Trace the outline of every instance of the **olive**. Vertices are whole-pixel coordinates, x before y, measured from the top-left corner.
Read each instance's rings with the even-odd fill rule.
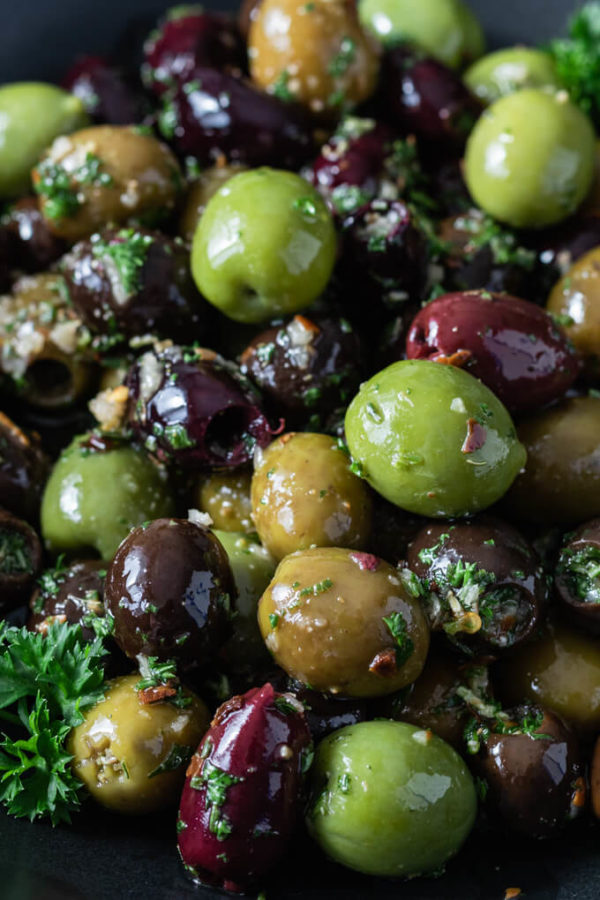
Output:
[[[237,467],[251,460],[255,446],[266,446],[271,438],[271,428],[261,408],[258,395],[236,366],[209,350],[171,346],[159,351],[149,351],[133,364],[127,377],[130,398],[129,407],[129,421],[144,443],[147,450],[162,460],[172,461],[186,469],[205,469]]]
[[[594,519],[565,537],[556,568],[554,581],[556,592],[566,614],[575,624],[579,624],[588,631],[596,633],[600,631],[600,519]]]
[[[464,180],[461,162],[454,157],[440,159],[435,157],[428,160],[427,172],[430,182],[430,194],[437,199],[440,212],[449,216],[457,215],[468,210],[471,205],[469,193]]]
[[[451,747],[430,731],[399,722],[372,721],[346,727],[329,736],[318,746],[311,772],[311,793],[306,821],[309,832],[328,855],[349,868],[372,875],[387,877],[409,877],[437,872],[460,848],[473,826],[477,809],[475,787],[466,765]]]
[[[30,521],[37,521],[42,493],[49,469],[49,462],[41,448],[37,435],[28,435],[5,415],[0,412],[0,506],[18,516]]]
[[[27,625],[29,629],[44,632],[50,622],[58,621],[81,625],[83,635],[86,640],[92,640],[96,634],[94,623],[101,627],[98,620],[105,618],[104,599],[104,582],[106,574],[106,564],[99,560],[81,560],[65,566],[59,562],[55,568],[44,571],[39,581],[39,586],[32,595],[29,603],[31,612]]]
[[[0,221],[0,227],[6,228],[11,267],[31,273],[40,272],[47,269],[62,256],[66,248],[65,242],[51,232],[39,209],[38,199],[34,197],[23,197],[10,207]]]
[[[318,742],[331,733],[349,725],[353,725],[366,720],[369,716],[368,700],[361,698],[346,698],[337,696],[327,695],[311,689],[292,678],[287,678],[287,688],[304,706],[306,720],[314,742]]]
[[[68,71],[63,80],[63,86],[80,99],[87,113],[96,123],[114,125],[130,125],[139,124],[150,119],[150,106],[140,86],[122,70],[102,57],[88,55],[79,58]]]
[[[211,517],[214,528],[224,532],[235,532],[251,533],[255,531],[251,516],[251,501],[250,497],[251,483],[251,473],[242,469],[232,471],[216,471],[201,479],[196,492],[197,500],[196,505]]]
[[[270,401],[274,413],[278,412],[284,417],[288,428],[300,428],[304,426],[317,430],[329,420],[341,416],[349,398],[355,393],[360,385],[362,348],[358,335],[347,320],[320,316],[310,318],[298,315],[283,325],[270,328],[254,337],[240,357],[242,369],[261,390],[266,400]]]
[[[105,590],[106,609],[114,618],[114,636],[117,643],[130,659],[142,654],[163,660],[173,658],[187,671],[202,667],[212,658],[228,636],[230,615],[236,595],[234,581],[226,552],[217,538],[208,530],[190,520],[161,518],[135,528],[120,545],[107,570]]]
[[[547,310],[563,323],[567,334],[584,358],[591,373],[597,377],[600,373],[600,247],[596,246],[576,261],[552,290],[548,299]]]
[[[191,243],[193,239],[199,220],[205,209],[208,202],[221,186],[233,176],[245,170],[245,167],[238,163],[232,163],[228,165],[215,165],[201,171],[197,178],[189,187],[179,222],[179,233],[186,242]]]
[[[443,631],[454,645],[469,653],[498,654],[530,638],[538,626],[547,600],[547,587],[544,572],[535,553],[518,531],[500,520],[483,517],[477,520],[458,524],[436,524],[425,526],[408,546],[406,582],[409,587],[414,583],[416,594],[421,597],[432,631]],[[413,576],[417,576],[419,583],[412,582]]]
[[[218,709],[210,728],[191,760],[181,800],[177,827],[179,852],[186,869],[196,879],[228,890],[245,891],[270,869],[284,853],[292,834],[300,807],[302,776],[310,764],[312,745],[302,706],[292,695],[277,693],[270,683],[239,696],[234,696]]]
[[[315,548],[294,553],[284,558],[279,565],[271,583],[259,602],[258,618],[262,635],[276,662],[292,677],[318,691],[354,697],[368,697],[389,694],[416,680],[423,668],[429,645],[429,629],[419,604],[404,586],[394,568],[374,555],[342,548]]]
[[[550,53],[538,49],[520,46],[498,50],[485,56],[470,66],[464,74],[464,81],[471,91],[486,104],[492,103],[501,97],[526,88],[552,88],[559,89],[561,86],[554,61]]]
[[[255,526],[261,541],[277,560],[297,550],[305,550],[312,546],[361,548],[369,537],[371,524],[371,501],[367,486],[351,471],[350,461],[339,441],[325,434],[305,433],[286,433],[275,440],[264,452],[257,454],[251,488],[252,514]]]
[[[252,22],[258,13],[258,9],[262,0],[243,0],[240,6],[237,19],[238,27],[244,39],[247,40],[249,32]]]
[[[552,279],[548,289],[554,287],[560,275],[565,275],[574,263],[578,261],[582,256],[597,247],[600,242],[600,218],[592,214],[587,214],[583,210],[559,225],[539,232],[532,232],[527,235],[528,244],[538,253],[540,261],[547,271],[548,277]]]
[[[260,88],[285,99],[299,101],[313,113],[333,113],[345,106],[354,106],[369,98],[375,88],[379,71],[378,49],[376,43],[362,31],[354,6],[341,0],[316,0],[308,5],[302,0],[262,0],[251,23],[248,40],[248,53],[252,78]]]
[[[158,232],[142,228],[105,229],[79,243],[63,258],[60,268],[66,280],[74,307],[92,332],[127,338],[150,334],[175,338],[189,338],[190,334],[200,335],[206,316],[189,270],[189,253],[182,242],[170,239]]]
[[[185,766],[209,724],[209,712],[203,702],[189,690],[184,692],[185,705],[176,705],[168,701],[143,703],[141,692],[136,689],[141,676],[134,674],[109,680],[104,698],[85,713],[83,722],[71,731],[68,740],[68,752],[73,756],[72,769],[77,778],[81,780],[91,795],[100,805],[123,814],[143,815],[174,806],[185,777]]]
[[[29,597],[42,564],[42,547],[39,537],[30,525],[6,510],[0,509],[0,621],[11,608],[18,605]]]
[[[442,295],[425,306],[414,319],[407,338],[406,351],[408,359],[427,359],[459,366],[482,381],[513,413],[533,410],[560,398],[572,385],[580,371],[579,360],[564,334],[549,315],[533,303],[505,294],[492,294],[483,290]]]
[[[386,501],[381,495],[374,493],[373,498],[373,507],[371,537],[365,549],[377,554],[395,565],[406,559],[407,550],[410,542],[422,528],[427,520],[422,517],[413,515]]]
[[[105,125],[86,129],[56,139],[32,173],[34,187],[41,200],[41,210],[51,230],[59,236],[71,241],[79,240],[110,223],[120,224],[141,216],[163,216],[173,208],[180,188],[181,176],[179,164],[167,146],[137,128]]]
[[[558,405],[523,420],[518,427],[519,439],[527,450],[527,464],[504,500],[504,508],[511,517],[541,524],[576,525],[600,515],[600,460],[598,456],[598,447],[600,443],[600,400],[595,395],[564,400]]]

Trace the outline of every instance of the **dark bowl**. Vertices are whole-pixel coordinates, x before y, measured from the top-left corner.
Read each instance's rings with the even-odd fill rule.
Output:
[[[175,851],[174,817],[119,818],[88,805],[69,828],[12,819],[0,813],[0,897],[6,900],[177,900],[224,897],[220,892],[193,886],[186,878]],[[401,883],[362,876],[328,862],[306,838],[299,835],[285,861],[264,885],[267,900],[365,900],[371,898],[414,900],[503,900],[508,888],[520,888],[526,900],[597,900],[600,896],[599,828],[585,823],[570,830],[565,837],[545,843],[501,838],[495,833],[478,831],[440,878]],[[131,55],[158,15],[169,4],[159,0],[4,0],[0,33],[0,81],[59,79],[75,56],[82,53],[106,53],[118,44],[120,54]],[[562,32],[567,17],[578,4],[569,0],[469,0],[485,27],[491,47],[519,42],[540,43]],[[221,9],[234,8],[234,2],[214,0],[206,5]]]

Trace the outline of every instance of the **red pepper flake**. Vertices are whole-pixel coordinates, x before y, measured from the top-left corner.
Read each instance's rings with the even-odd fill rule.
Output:
[[[580,809],[584,807],[586,803],[586,784],[583,777],[579,776],[576,780],[573,786],[574,790],[571,800],[571,806],[576,809]]]
[[[271,430],[271,436],[278,436],[284,431],[286,426],[286,422],[284,418],[280,418],[278,427],[274,430]]]
[[[283,445],[287,444],[296,434],[295,432],[289,432],[285,434],[284,434],[279,437],[279,442]]]
[[[449,355],[440,353],[432,356],[430,360],[445,365],[450,365],[456,367],[462,367],[466,365],[472,357],[472,352],[468,350],[458,350]]]
[[[377,654],[374,658],[369,666],[369,671],[376,675],[383,677],[391,677],[397,673],[397,668],[396,653],[394,649],[390,648]]]
[[[314,323],[303,315],[294,315],[294,321],[298,323],[304,330],[309,331],[315,334],[319,334],[320,328]]]
[[[514,900],[522,894],[522,890],[517,887],[506,888],[504,900]]]
[[[211,723],[211,728],[220,725],[232,712],[236,712],[244,706],[244,698],[240,695],[235,695],[219,707],[216,712]]]
[[[375,571],[379,565],[379,559],[375,555],[364,552],[356,552],[351,554],[350,558],[358,565],[361,570]]]
[[[146,705],[162,701],[177,695],[177,689],[172,681],[170,681],[163,684],[138,691],[138,698],[141,703]]]
[[[205,757],[200,754],[197,751],[191,758],[186,773],[186,778],[191,778],[201,775]]]
[[[487,433],[485,428],[478,423],[476,419],[471,418],[467,421],[468,433],[461,449],[462,454],[470,454],[482,448],[486,442],[487,438]]]

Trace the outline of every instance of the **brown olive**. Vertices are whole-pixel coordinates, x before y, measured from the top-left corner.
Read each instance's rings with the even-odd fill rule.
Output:
[[[600,247],[596,247],[581,257],[555,286],[549,296],[546,309],[552,314],[558,317],[567,334],[586,362],[591,373],[596,376],[600,374]]]
[[[371,518],[371,500],[368,486],[351,471],[349,458],[336,440],[326,435],[313,433],[288,433],[278,438],[264,451],[255,457],[255,471],[251,485],[252,515],[260,540],[277,560],[290,553],[314,546],[323,547],[330,546],[360,548],[364,547],[370,534]]]
[[[30,525],[7,511],[0,509],[0,618],[13,607],[27,599],[32,589],[41,566],[42,558],[42,547],[39,537]]]
[[[586,396],[567,400],[522,422],[518,428],[518,437],[527,450],[527,461],[524,472],[519,475],[503,501],[504,507],[512,518],[544,524],[576,525],[600,515],[600,397]]]
[[[39,580],[39,586],[34,592],[30,601],[31,614],[27,623],[29,629],[44,632],[50,622],[55,621],[67,622],[71,624],[81,624],[84,637],[89,641],[96,635],[92,623],[95,617],[103,618],[105,614],[104,603],[104,579],[106,575],[106,564],[99,560],[82,560],[67,566],[60,566],[44,572]]]
[[[191,242],[194,236],[198,222],[208,202],[220,187],[233,176],[247,169],[239,163],[232,163],[212,166],[203,170],[195,181],[189,186],[179,221],[179,234],[186,242]]]
[[[593,633],[600,633],[600,518],[584,524],[576,532],[566,536],[555,570],[555,590],[566,617],[574,623]]]
[[[175,157],[166,145],[135,127],[105,125],[88,128],[56,139],[32,173],[34,186],[41,199],[41,210],[49,226],[54,233],[71,241],[79,240],[108,224],[119,224],[142,217],[160,218],[173,209],[182,181],[181,170]]]
[[[248,48],[251,75],[257,85],[283,99],[298,100],[316,114],[340,111],[344,106],[359,104],[371,95],[376,85],[379,69],[378,49],[376,43],[361,29],[354,5],[343,0],[316,0],[308,4],[303,0],[263,0],[251,20]]]
[[[42,493],[49,470],[49,462],[42,450],[39,440],[36,435],[27,435],[3,413],[0,412],[0,506],[27,520],[37,519]]]
[[[2,226],[8,232],[11,261],[11,267],[31,273],[39,272],[45,270],[63,254],[66,248],[64,241],[52,233],[40,211],[38,197],[24,197],[11,206],[1,221]]]
[[[276,662],[292,677],[318,691],[357,697],[379,696],[389,694],[414,681],[421,673],[429,646],[429,628],[419,604],[404,587],[394,568],[374,555],[348,549],[320,547],[291,554],[281,561],[271,583],[259,602],[259,625],[264,639]]]
[[[250,497],[251,473],[243,470],[236,470],[231,472],[223,471],[216,472],[202,479],[198,486],[196,495],[197,499],[196,505],[203,511],[207,512],[212,519],[214,528],[227,532],[241,532],[250,533],[256,531],[251,516],[251,502]]]

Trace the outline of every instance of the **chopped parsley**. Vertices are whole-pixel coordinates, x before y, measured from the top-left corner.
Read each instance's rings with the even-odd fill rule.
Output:
[[[155,239],[150,235],[145,235],[130,228],[121,230],[107,242],[100,239],[92,239],[92,248],[93,254],[97,259],[109,258],[115,265],[122,286],[128,298],[133,295],[140,289],[141,272],[146,261],[149,250]]]
[[[414,644],[408,633],[406,622],[403,616],[400,612],[395,612],[387,617],[383,617],[383,621],[393,638],[396,644],[395,650],[397,667],[400,668],[412,655],[414,651]]]
[[[28,542],[25,536],[19,532],[13,531],[0,530],[0,573],[7,575],[13,575],[29,573],[33,571],[31,555]]]
[[[312,586],[301,589],[299,593],[299,597],[317,596],[329,590],[333,585],[332,579],[326,578],[318,583],[313,584]]]
[[[557,574],[562,575],[571,591],[578,600],[585,603],[596,604],[600,603],[600,548],[590,544],[578,550],[564,549],[561,553],[557,569]]]
[[[342,39],[338,53],[331,59],[327,69],[328,73],[334,78],[339,78],[343,76],[355,60],[357,46],[355,40],[345,35]]]
[[[284,69],[273,84],[270,92],[276,97],[284,102],[292,102],[295,98],[288,86],[290,76],[288,71]]]
[[[205,788],[205,808],[209,813],[209,829],[216,837],[218,841],[224,841],[232,833],[232,827],[228,819],[222,812],[222,808],[226,801],[228,791],[230,787],[243,781],[243,778],[232,775],[219,768],[206,758],[200,774],[192,777],[190,784],[193,789],[200,790]]]
[[[153,771],[149,773],[148,778],[152,778],[163,773],[174,771],[180,768],[188,763],[193,753],[193,747],[186,745],[180,745],[174,744],[165,758]]]
[[[72,172],[68,173],[63,166],[47,158],[40,162],[36,170],[37,176],[34,181],[34,189],[44,200],[44,214],[51,219],[59,219],[73,217],[84,203],[79,193],[79,187],[84,185],[99,186],[109,186],[113,184],[112,176],[102,171],[102,162],[95,154],[87,153],[84,162]]]
[[[574,14],[569,23],[569,38],[553,40],[548,48],[554,59],[558,78],[568,92],[571,100],[593,119],[596,126],[600,123],[600,3],[594,2],[585,5]]]

